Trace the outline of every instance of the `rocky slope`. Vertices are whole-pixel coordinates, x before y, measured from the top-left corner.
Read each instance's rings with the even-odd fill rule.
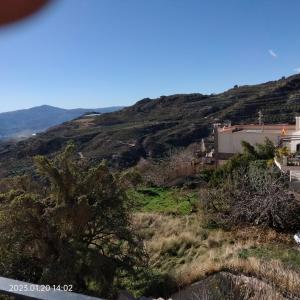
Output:
[[[31,160],[33,156],[39,154],[50,155],[60,150],[68,141],[73,140],[84,158],[94,162],[99,161],[104,158],[108,159],[114,166],[123,168],[133,165],[142,157],[158,157],[163,155],[173,148],[182,147],[198,141],[210,134],[213,122],[224,120],[230,120],[234,123],[243,123],[256,122],[259,109],[264,113],[264,123],[294,122],[295,115],[300,114],[300,74],[290,77],[257,85],[236,87],[223,93],[210,95],[194,94],[163,96],[157,99],[143,99],[132,106],[119,111],[92,118],[81,118],[65,123],[35,137],[18,143],[5,143],[0,146],[0,176],[17,172],[21,172],[31,167]]]

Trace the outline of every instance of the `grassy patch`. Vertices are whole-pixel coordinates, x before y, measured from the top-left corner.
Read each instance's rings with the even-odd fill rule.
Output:
[[[260,246],[253,246],[247,249],[242,249],[239,253],[239,257],[242,258],[246,259],[250,257],[256,257],[260,259],[272,260],[273,259],[281,261],[283,263],[288,266],[298,268],[300,267],[300,251],[297,249],[293,248],[289,248],[282,245],[262,245]]]
[[[177,189],[155,188],[140,188],[140,189],[128,191],[128,196],[133,199],[136,206],[137,211],[146,212],[151,212],[184,215],[190,214],[193,210],[197,199],[195,194]]]
[[[145,246],[148,251],[150,260],[149,265],[161,274],[168,274],[176,285],[183,287],[205,278],[211,274],[226,270],[237,274],[241,273],[258,278],[262,278],[265,282],[275,286],[281,292],[288,292],[292,295],[300,296],[299,284],[300,280],[299,270],[300,262],[300,254],[297,249],[291,247],[290,238],[273,230],[254,227],[238,228],[233,231],[225,231],[221,229],[213,229],[205,226],[204,215],[199,211],[193,214],[173,216],[168,214],[139,212],[134,215],[134,225],[138,230],[145,242]],[[278,299],[270,297],[260,299]],[[273,244],[275,240],[277,244]]]

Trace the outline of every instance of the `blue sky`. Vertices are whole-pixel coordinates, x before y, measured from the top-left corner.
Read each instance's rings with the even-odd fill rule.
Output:
[[[0,82],[1,100],[0,111],[6,111],[46,104],[69,108],[78,107],[103,107],[115,105],[129,105],[143,98],[179,93],[215,93],[223,91],[237,84],[252,84],[276,79],[300,72],[300,0],[294,0],[109,0],[57,0],[43,12],[30,20],[0,30]]]

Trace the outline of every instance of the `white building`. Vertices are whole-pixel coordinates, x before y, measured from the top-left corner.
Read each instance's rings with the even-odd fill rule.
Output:
[[[264,143],[266,137],[269,139],[276,145],[287,146],[291,153],[300,152],[300,117],[296,117],[296,125],[283,124],[257,125],[254,124],[246,125],[224,126],[226,127],[219,126],[215,127],[215,158],[219,163],[232,157],[234,154],[243,152],[241,142],[245,141],[253,145]]]

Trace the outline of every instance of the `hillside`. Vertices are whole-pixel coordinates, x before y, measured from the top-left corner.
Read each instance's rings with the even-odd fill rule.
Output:
[[[241,123],[256,122],[258,110],[262,110],[265,123],[279,123],[286,122],[293,123],[295,115],[300,113],[300,74],[290,77],[257,85],[236,87],[222,93],[209,95],[191,94],[165,96],[152,100],[148,98],[140,101],[134,105],[115,112],[91,118],[82,117],[72,121],[67,122],[37,136],[18,143],[3,143],[0,148],[0,170],[3,175],[22,171],[31,167],[31,158],[38,154],[50,155],[60,150],[68,141],[73,140],[84,157],[94,162],[104,158],[108,159],[113,166],[123,168],[133,165],[142,157],[159,157],[167,153],[171,149],[186,146],[207,136],[211,133],[212,124],[219,120],[230,120],[234,123]]]
[[[51,127],[73,119],[78,117],[88,112],[94,111],[102,113],[111,112],[120,109],[120,107],[113,107],[93,109],[64,109],[45,105],[41,106],[35,107],[32,108],[2,113],[0,113],[0,139],[15,138],[22,138],[27,137],[35,133],[44,131]]]

